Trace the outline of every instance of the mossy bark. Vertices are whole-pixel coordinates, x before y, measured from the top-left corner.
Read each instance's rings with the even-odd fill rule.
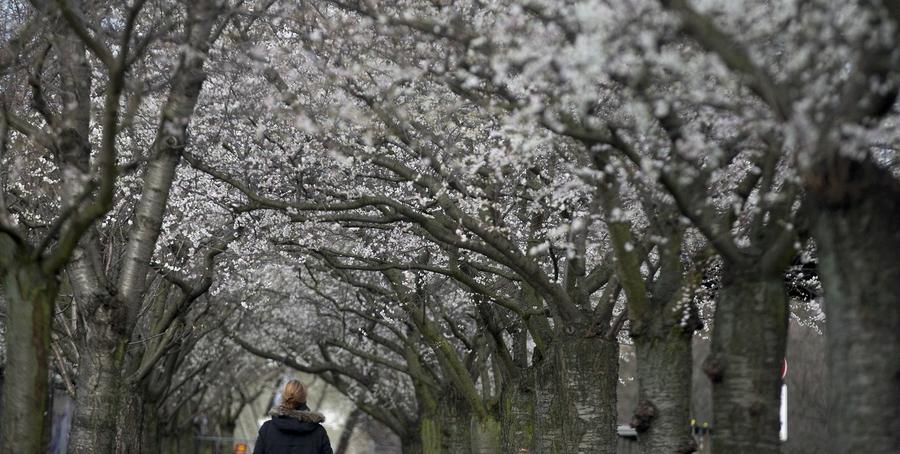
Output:
[[[56,277],[43,272],[38,262],[22,257],[15,265],[7,270],[4,281],[7,302],[6,363],[2,394],[3,398],[0,438],[0,452],[12,454],[45,452],[44,445],[49,433],[49,427],[45,422],[45,414],[49,411],[48,404],[49,389],[48,370],[50,346],[50,335],[53,307],[58,291],[58,282]]]
[[[488,417],[480,419],[476,418],[472,418],[470,431],[471,447],[470,451],[474,454],[491,454],[501,452],[501,447],[500,436],[501,428],[499,420],[489,415]]]
[[[401,454],[424,454],[422,439],[419,433],[418,433],[405,437],[401,437]]]
[[[514,453],[523,452],[533,452],[535,437],[535,411],[534,379],[533,370],[529,368],[522,371],[521,376],[506,384],[501,393],[500,421],[501,425],[501,440],[502,452]]]
[[[419,448],[420,452],[424,454],[438,454],[442,453],[443,443],[442,429],[436,415],[430,414],[421,416],[419,424],[419,432],[418,430],[419,439],[416,444]],[[406,453],[406,448],[403,452]]]
[[[466,403],[459,394],[451,388],[446,390],[437,405],[438,416],[437,421],[441,447],[443,453],[469,453],[472,433],[470,425],[471,415]]]

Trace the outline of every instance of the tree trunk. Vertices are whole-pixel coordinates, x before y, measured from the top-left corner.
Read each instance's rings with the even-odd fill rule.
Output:
[[[156,408],[144,408],[144,427],[141,433],[141,440],[143,440],[141,448],[141,452],[156,454],[162,450],[162,440],[159,435],[159,414]]]
[[[155,402],[149,401],[144,404],[142,425],[140,437],[141,441],[140,453],[155,454],[160,452],[162,444],[160,434],[159,403]]]
[[[638,438],[641,452],[666,454],[671,453],[692,453],[697,449],[689,426],[690,414],[691,381],[692,367],[691,332],[687,333],[679,326],[670,326],[664,333],[654,334],[647,333],[634,339],[638,373],[637,374],[639,390],[638,403],[632,423],[639,434]]]
[[[814,191],[816,214],[813,231],[816,241],[819,260],[819,269],[825,296],[829,416],[832,452],[900,453],[900,183],[888,173],[871,164],[844,160],[838,177],[825,179],[829,184]]]
[[[6,271],[4,282],[7,304],[6,363],[2,394],[3,398],[0,438],[0,453],[33,453],[44,452],[44,444],[49,434],[49,426],[45,425],[45,413],[49,411],[48,404],[49,389],[48,368],[52,313],[58,290],[57,277],[47,275],[42,271],[38,262],[24,259]]]
[[[785,355],[788,318],[788,303],[781,273],[763,273],[755,269],[739,268],[727,263],[714,319],[712,350],[704,365],[704,369],[712,383],[714,424],[712,439],[713,452],[717,454],[758,454],[779,452],[780,368]]]
[[[419,434],[416,433],[409,436],[401,438],[401,450],[402,454],[424,454],[425,451],[423,450],[422,439]]]
[[[113,326],[123,324],[123,319],[117,324],[111,322],[113,307],[107,303],[100,305],[95,313],[85,320],[85,324],[90,327],[79,349],[80,357],[76,382],[76,407],[68,451],[71,454],[87,454],[97,452],[114,452],[117,431],[121,390],[120,373],[125,353],[126,343],[120,340],[121,336],[113,332]]]
[[[129,386],[124,386],[120,389],[124,392],[120,397],[120,407],[119,409],[116,439],[116,448],[115,452],[118,454],[141,454],[142,450],[141,444],[142,440],[142,429],[144,421],[144,412],[145,406],[141,395],[133,388]]]
[[[154,401],[147,399],[140,388],[130,387],[123,387],[126,391],[119,397],[121,404],[117,418],[115,452],[121,454],[154,454],[160,451],[158,403]]]
[[[471,419],[470,435],[471,443],[470,449],[473,454],[492,454],[501,452],[501,446],[500,437],[501,427],[499,421],[491,416],[480,420],[476,418]],[[461,453],[466,451],[457,451]]]
[[[411,375],[415,388],[419,414],[416,428],[412,428],[405,434],[398,433],[401,439],[404,454],[409,449],[417,449],[416,453],[433,454],[441,453],[443,440],[442,429],[438,416],[440,404],[436,398],[432,389],[418,380],[416,375]],[[412,366],[418,367],[418,360],[415,352],[407,350],[407,361]]]
[[[135,209],[135,225],[130,234],[123,259],[118,282],[119,298],[127,309],[129,333],[136,323],[150,262],[161,230],[171,188],[182,152],[188,145],[188,127],[200,95],[203,84],[207,76],[203,68],[210,45],[209,41],[215,21],[220,11],[215,1],[203,0],[188,3],[188,32],[186,46],[189,50],[182,52],[179,64],[172,80],[172,85],[154,141],[151,147],[151,160],[144,173],[141,197]]]
[[[170,435],[172,434],[168,434],[161,439],[161,453],[165,454],[176,453],[178,452],[177,438]]]
[[[193,452],[189,448],[194,446],[193,431],[190,427],[186,429],[182,428],[175,433],[166,433],[161,438],[162,452],[166,454],[179,454],[187,452]]]
[[[337,443],[337,447],[334,451],[335,454],[345,454],[349,446],[353,433],[363,414],[362,410],[357,408],[351,412],[345,424],[340,437]]]
[[[616,443],[616,389],[618,365],[618,344],[595,337],[564,336],[560,334],[548,349],[537,371],[535,409],[537,452],[545,454],[614,454]]]
[[[425,454],[438,454],[442,452],[443,439],[442,432],[442,428],[438,420],[433,413],[421,416],[418,433],[419,438],[415,444],[419,452]],[[406,453],[406,447],[402,452]]]
[[[234,432],[236,425],[236,421],[221,421],[218,426],[216,437],[217,436],[223,439],[221,442],[222,443],[216,442],[217,451],[229,454],[233,453],[234,437]],[[229,439],[227,442],[225,439]]]
[[[534,448],[535,421],[534,404],[534,370],[529,368],[522,371],[522,375],[515,380],[505,384],[501,393],[501,406],[500,411],[502,452],[511,453],[532,452]]]
[[[444,398],[439,401],[438,408],[440,416],[438,422],[438,429],[442,439],[442,452],[466,454],[471,451],[472,438],[471,415],[466,402],[452,390],[448,390]]]

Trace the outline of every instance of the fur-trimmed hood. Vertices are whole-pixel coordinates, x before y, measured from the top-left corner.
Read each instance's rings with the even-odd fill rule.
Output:
[[[291,409],[281,406],[277,406],[270,411],[269,414],[273,419],[280,418],[291,418],[303,423],[321,424],[325,421],[325,417],[320,413],[311,411],[308,407],[304,406],[297,409]]]

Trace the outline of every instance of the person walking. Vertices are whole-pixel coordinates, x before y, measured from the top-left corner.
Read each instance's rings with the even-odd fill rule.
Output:
[[[313,411],[306,405],[307,395],[306,387],[299,380],[291,380],[285,385],[282,395],[282,404],[269,412],[270,420],[266,422],[260,427],[253,454],[333,454],[327,432],[321,424],[325,419],[323,415]]]

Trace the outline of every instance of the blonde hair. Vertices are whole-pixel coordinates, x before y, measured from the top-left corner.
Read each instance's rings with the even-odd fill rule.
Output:
[[[282,406],[293,409],[295,409],[301,405],[306,403],[307,397],[307,389],[299,380],[290,380],[285,386],[282,395]]]

